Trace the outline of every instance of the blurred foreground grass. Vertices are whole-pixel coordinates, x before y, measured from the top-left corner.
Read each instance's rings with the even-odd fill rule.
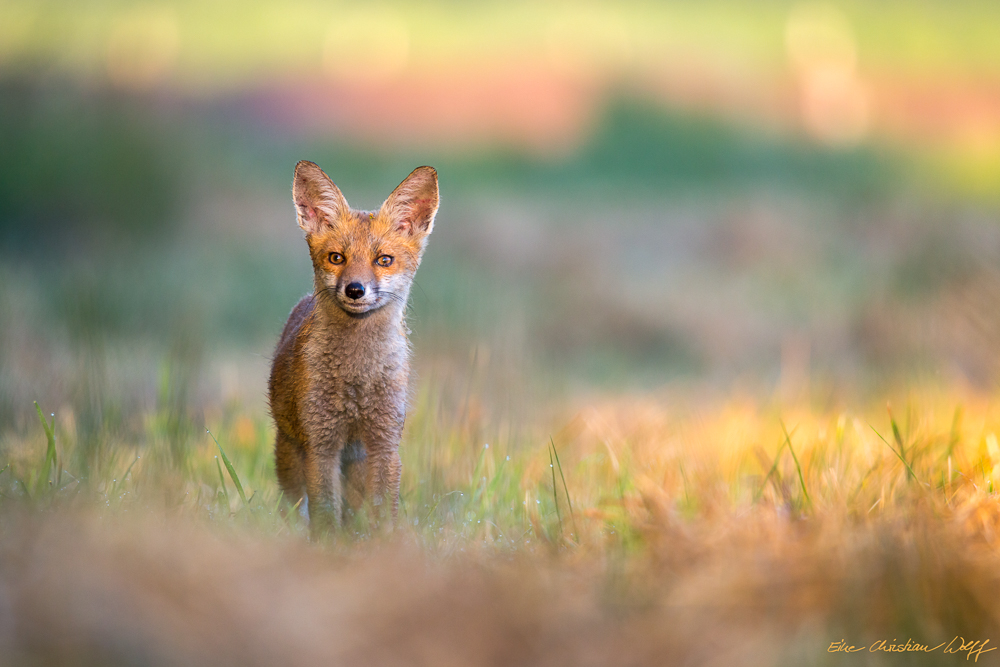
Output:
[[[393,534],[378,536],[356,523],[327,545],[307,546],[307,527],[296,512],[282,513],[272,467],[272,428],[266,414],[240,408],[207,410],[205,419],[213,434],[195,435],[180,448],[168,411],[147,412],[138,439],[79,451],[72,422],[45,413],[33,429],[2,434],[3,470],[0,480],[0,595],[9,629],[0,639],[14,660],[114,664],[267,664],[274,661],[387,664],[625,664],[722,664],[739,655],[741,664],[854,664],[826,651],[832,641],[867,646],[882,639],[936,646],[957,637],[995,642],[1000,625],[997,542],[1000,538],[1000,420],[995,397],[958,389],[910,391],[887,412],[884,404],[828,405],[803,400],[790,403],[735,396],[719,399],[664,393],[589,399],[575,405],[551,406],[550,416],[529,424],[485,419],[482,398],[471,389],[452,407],[425,381],[414,401],[402,449],[404,468],[399,524]],[[967,660],[967,651],[945,654],[940,647],[933,653],[864,652],[865,664],[948,664]]]

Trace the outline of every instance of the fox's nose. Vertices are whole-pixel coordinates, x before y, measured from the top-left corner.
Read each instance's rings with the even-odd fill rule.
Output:
[[[350,298],[356,300],[364,296],[365,292],[364,286],[360,283],[356,282],[351,282],[345,289],[345,294]]]

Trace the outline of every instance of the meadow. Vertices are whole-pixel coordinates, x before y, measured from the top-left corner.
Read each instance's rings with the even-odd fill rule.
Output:
[[[7,2],[0,3],[0,665],[884,665],[995,664],[1000,656],[1000,269],[1000,109],[996,4],[987,2],[657,2],[589,3],[389,1],[375,5],[250,2]],[[288,311],[311,286],[310,266],[288,195],[292,169],[300,158],[320,163],[356,208],[373,208],[417,164],[437,167],[443,203],[408,305],[413,361],[399,518],[391,529],[356,516],[327,540],[310,541],[307,520],[280,496],[273,469],[273,426],[264,397],[271,356]]]
[[[1000,467],[995,400],[970,391],[908,390],[894,411],[872,403],[838,406],[733,397],[697,400],[669,393],[596,398],[535,423],[492,421],[474,391],[454,409],[443,408],[435,386],[425,381],[416,396],[402,450],[404,471],[399,522],[389,534],[355,520],[325,544],[308,543],[308,528],[296,511],[283,512],[272,469],[271,426],[263,414],[232,408],[205,415],[214,430],[193,434],[185,450],[172,448],[170,415],[162,410],[143,414],[136,436],[81,456],[69,423],[39,411],[37,425],[18,438],[6,437],[2,487],[4,662],[8,664],[272,664],[276,662],[371,664],[845,664],[947,664],[989,660],[996,629]],[[864,649],[856,655],[828,652],[841,642]],[[896,655],[888,648],[909,643],[927,650]]]
[[[4,661],[9,664],[271,664],[278,662],[368,664],[945,664],[994,659],[1000,467],[990,312],[996,234],[989,220],[966,219],[943,244],[936,226],[855,209],[868,223],[811,199],[825,224],[800,225],[796,199],[754,198],[750,216],[692,198],[682,205],[631,200],[612,234],[601,205],[572,210],[511,193],[500,200],[457,195],[442,212],[411,303],[416,378],[401,452],[404,466],[399,522],[389,533],[356,519],[326,543],[309,543],[306,520],[282,503],[273,472],[273,428],[263,398],[270,351],[287,308],[309,285],[302,241],[282,205],[239,208],[242,244],[231,241],[232,220],[147,246],[159,262],[150,268],[146,252],[44,274],[9,258],[3,343],[5,369],[0,569]],[[638,291],[632,302],[613,299],[615,280],[627,279]],[[585,274],[567,269],[566,240],[573,256],[594,257]],[[648,259],[654,249],[673,259],[667,265]],[[908,642],[929,651],[891,653]],[[647,244],[636,262],[636,238]]]

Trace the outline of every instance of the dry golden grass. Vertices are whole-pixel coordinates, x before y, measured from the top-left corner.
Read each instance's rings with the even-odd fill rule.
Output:
[[[995,661],[1000,623],[1000,508],[995,490],[1000,480],[999,417],[991,397],[959,390],[914,392],[891,413],[881,405],[833,408],[736,398],[719,401],[663,395],[592,399],[546,424],[491,424],[484,408],[444,411],[424,394],[416,400],[404,449],[405,474],[401,523],[391,535],[373,535],[360,520],[328,544],[310,544],[298,515],[281,516],[270,464],[269,432],[264,415],[221,415],[219,438],[248,497],[241,500],[209,437],[176,461],[152,425],[142,449],[122,443],[102,451],[86,482],[44,468],[45,434],[7,435],[5,451],[12,464],[0,477],[0,662],[7,664],[326,664],[518,665],[939,664]],[[72,461],[70,425],[56,422],[57,456]],[[889,645],[921,644],[933,651],[898,653],[869,650],[883,639]],[[864,649],[854,655],[827,652],[840,640]]]

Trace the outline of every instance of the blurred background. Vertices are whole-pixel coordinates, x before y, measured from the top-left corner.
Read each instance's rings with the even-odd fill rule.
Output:
[[[300,158],[320,163],[356,208],[375,208],[416,165],[431,164],[439,170],[443,205],[410,301],[417,388],[439,402],[513,416],[580,394],[689,388],[823,401],[917,379],[994,389],[1000,374],[1000,6],[994,2],[551,2],[523,1],[341,3],[300,1],[60,2],[0,0],[0,422],[17,431],[34,419],[32,400],[55,409],[84,442],[114,424],[156,419],[178,438],[206,421],[205,412],[232,405],[262,413],[270,354],[289,310],[311,287],[311,268],[290,200],[291,171]],[[473,393],[486,405],[461,403]]]

